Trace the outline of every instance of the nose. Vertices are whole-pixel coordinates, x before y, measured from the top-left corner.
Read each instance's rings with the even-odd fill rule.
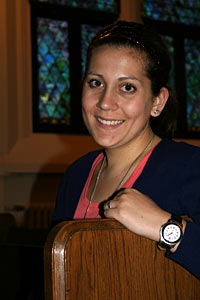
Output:
[[[97,105],[100,109],[105,111],[112,110],[116,110],[118,107],[117,99],[117,95],[114,92],[114,91],[107,89],[105,89],[101,94],[98,101]]]

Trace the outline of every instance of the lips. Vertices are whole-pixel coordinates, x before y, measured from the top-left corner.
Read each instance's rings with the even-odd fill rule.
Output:
[[[97,119],[101,124],[109,126],[114,126],[122,124],[124,121],[125,120],[106,120],[99,117],[97,117]]]

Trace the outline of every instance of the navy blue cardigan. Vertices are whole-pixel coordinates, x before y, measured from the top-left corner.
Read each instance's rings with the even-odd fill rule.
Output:
[[[180,264],[200,279],[200,148],[196,147],[180,142],[180,143],[164,139],[155,148],[152,153],[141,174],[132,187],[147,195],[159,205],[163,209],[174,214],[187,216],[193,219],[193,222],[187,222],[186,230],[181,243],[175,253],[166,252],[166,256]],[[55,211],[53,217],[53,224],[66,220],[72,220],[82,191],[94,161],[101,151],[99,150],[87,154],[76,161],[67,169],[58,193]]]

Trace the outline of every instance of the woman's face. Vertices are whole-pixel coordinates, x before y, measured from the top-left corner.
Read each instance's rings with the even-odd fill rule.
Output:
[[[149,123],[150,116],[153,110],[153,105],[155,98],[152,94],[150,80],[147,78],[145,70],[145,57],[137,52],[125,47],[103,46],[94,49],[83,85],[82,102],[82,108],[84,121],[91,135],[98,144],[106,148],[115,148],[134,143],[138,137],[151,131]]]

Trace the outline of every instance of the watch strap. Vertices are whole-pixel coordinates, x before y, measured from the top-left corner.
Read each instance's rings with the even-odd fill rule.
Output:
[[[173,215],[172,213],[170,220],[169,218],[168,222],[175,222],[182,226],[183,226],[182,221],[182,217],[181,216]]]

